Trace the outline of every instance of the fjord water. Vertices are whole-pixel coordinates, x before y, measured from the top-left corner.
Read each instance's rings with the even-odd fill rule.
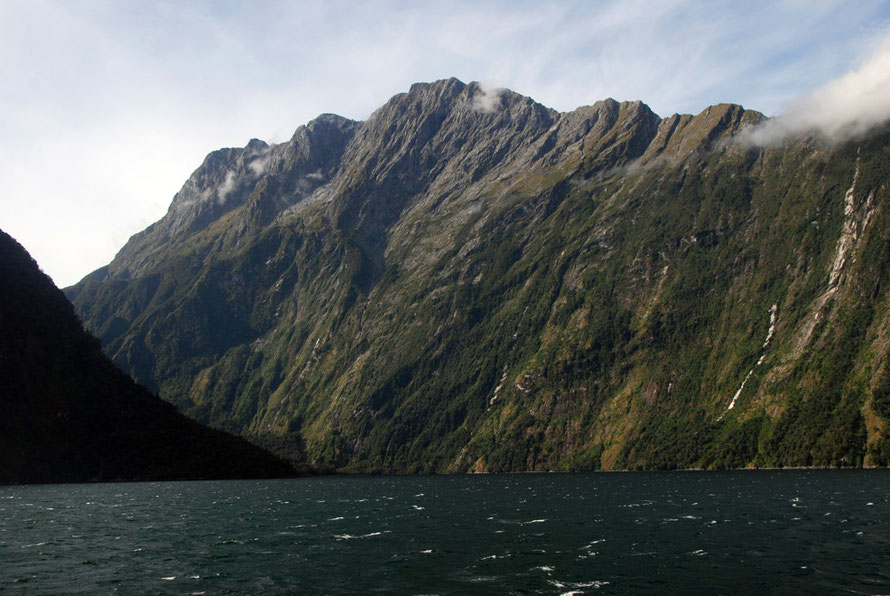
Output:
[[[538,474],[495,476],[325,477],[288,480],[12,486],[0,487],[0,593],[152,593],[189,594],[320,593],[615,593],[665,591],[703,593],[890,593],[890,472],[883,470],[648,473]]]

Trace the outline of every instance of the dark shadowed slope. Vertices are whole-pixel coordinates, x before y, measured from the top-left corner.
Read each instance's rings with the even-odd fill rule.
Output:
[[[84,331],[70,303],[15,240],[0,230],[0,424],[0,482],[9,483],[219,478],[268,477],[293,474],[290,466],[244,440],[201,425],[180,415],[174,407],[154,396],[115,367],[102,353],[98,341]]]

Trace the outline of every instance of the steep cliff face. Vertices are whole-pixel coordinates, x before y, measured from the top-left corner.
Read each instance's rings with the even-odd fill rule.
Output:
[[[212,154],[179,192],[166,217],[131,240],[111,264],[67,291],[83,318],[118,364],[186,412],[223,428],[288,444],[314,462],[365,470],[456,471],[887,463],[890,450],[884,431],[890,382],[886,369],[888,224],[885,213],[887,131],[831,148],[801,137],[770,148],[751,148],[733,140],[740,131],[761,121],[762,115],[730,104],[661,119],[640,102],[602,101],[562,115],[510,91],[493,91],[453,79],[411,86],[361,124],[327,115],[299,129],[290,142],[269,148],[259,142]]]
[[[0,230],[0,274],[4,284],[0,299],[0,483],[271,477],[293,474],[291,466],[239,438],[198,425],[129,379],[104,356],[97,341],[85,333],[66,298],[39,269],[22,247]]]

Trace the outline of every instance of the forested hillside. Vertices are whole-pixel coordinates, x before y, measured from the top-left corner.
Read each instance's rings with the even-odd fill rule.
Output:
[[[714,106],[697,115],[656,116],[644,103],[604,101],[561,114],[508,90],[495,93],[453,79],[411,86],[361,123],[326,114],[298,129],[291,140],[272,147],[260,141],[211,153],[185,184],[164,218],[132,238],[112,262],[67,291],[81,317],[117,364],[184,412],[217,427],[255,438],[294,458],[354,471],[440,472],[831,465],[885,465],[889,462],[890,372],[887,365],[890,331],[890,218],[886,206],[890,144],[888,129],[834,145],[813,135],[756,147],[744,139],[764,116],[732,104]]]

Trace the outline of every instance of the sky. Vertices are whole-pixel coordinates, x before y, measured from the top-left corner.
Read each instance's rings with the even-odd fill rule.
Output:
[[[713,103],[732,102],[781,118],[758,142],[782,128],[802,128],[822,118],[832,118],[857,93],[853,106],[877,120],[890,109],[890,2],[873,0],[713,0],[417,1],[135,0],[0,0],[0,228],[21,242],[59,287],[68,286],[110,261],[130,236],[163,216],[177,191],[210,150],[244,145],[253,137],[272,143],[286,141],[296,128],[324,112],[363,120],[388,99],[417,82],[451,77],[509,88],[562,112],[606,98],[645,101],[657,114],[697,113]]]

